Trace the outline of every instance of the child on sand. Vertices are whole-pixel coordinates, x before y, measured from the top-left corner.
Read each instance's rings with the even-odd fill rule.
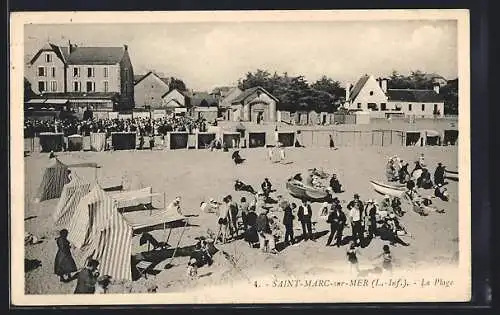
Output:
[[[392,274],[392,256],[390,251],[390,247],[388,245],[384,245],[383,248],[383,252],[374,258],[373,260],[377,259],[381,257],[383,258],[382,263],[382,268],[384,273],[388,272],[386,273]]]
[[[346,253],[350,267],[350,271],[352,275],[353,270],[354,268],[358,274],[359,272],[359,267],[357,255],[358,253],[355,242],[351,242],[349,247]]]

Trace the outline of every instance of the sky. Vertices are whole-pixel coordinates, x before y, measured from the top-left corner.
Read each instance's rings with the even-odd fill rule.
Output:
[[[290,75],[304,75],[308,82],[313,82],[325,74],[345,85],[353,83],[362,75],[387,76],[394,70],[404,74],[416,69],[429,73],[436,73],[453,80],[458,75],[457,52],[457,21],[335,21],[313,22],[226,22],[131,24],[61,24],[25,25],[24,40],[25,58],[29,59],[47,42],[67,46],[69,41],[80,46],[121,46],[127,43],[135,74],[144,74],[151,69],[163,75],[177,77],[183,80],[189,88],[198,91],[210,91],[213,87],[236,85],[239,78],[243,78],[247,72],[252,72],[258,69],[281,73],[286,72]]]

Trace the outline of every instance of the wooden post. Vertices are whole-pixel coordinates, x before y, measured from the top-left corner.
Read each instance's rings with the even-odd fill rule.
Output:
[[[384,146],[384,131],[381,131],[381,146]]]
[[[392,137],[393,132],[391,129],[390,133],[391,137],[390,138],[390,145],[394,144],[393,143],[393,135]]]
[[[184,226],[181,234],[179,238],[173,253],[169,263],[171,265],[174,259],[176,253],[179,246],[184,233],[187,225],[188,223],[187,219],[186,222]]]

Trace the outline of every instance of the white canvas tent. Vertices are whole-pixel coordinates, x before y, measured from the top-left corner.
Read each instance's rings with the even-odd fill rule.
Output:
[[[54,218],[55,225],[62,227],[67,227],[69,224],[79,204],[80,200],[90,192],[91,184],[79,177],[77,174],[73,173],[71,181],[64,186],[60,198],[53,216]]]
[[[102,275],[109,275],[115,280],[132,280],[131,267],[131,246],[133,229],[118,211],[114,202],[101,187],[95,186],[80,202],[68,228],[69,232],[68,238],[69,242],[82,251],[77,257],[77,264],[82,267],[89,258],[99,260],[99,270]]]

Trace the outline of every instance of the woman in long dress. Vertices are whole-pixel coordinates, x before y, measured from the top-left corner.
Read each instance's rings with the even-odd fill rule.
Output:
[[[64,229],[60,231],[60,236],[56,240],[57,245],[58,249],[55,259],[54,268],[54,273],[60,277],[60,281],[63,282],[69,281],[71,278],[71,273],[77,271],[76,264],[72,256],[70,248],[70,244],[67,239],[68,231]]]

